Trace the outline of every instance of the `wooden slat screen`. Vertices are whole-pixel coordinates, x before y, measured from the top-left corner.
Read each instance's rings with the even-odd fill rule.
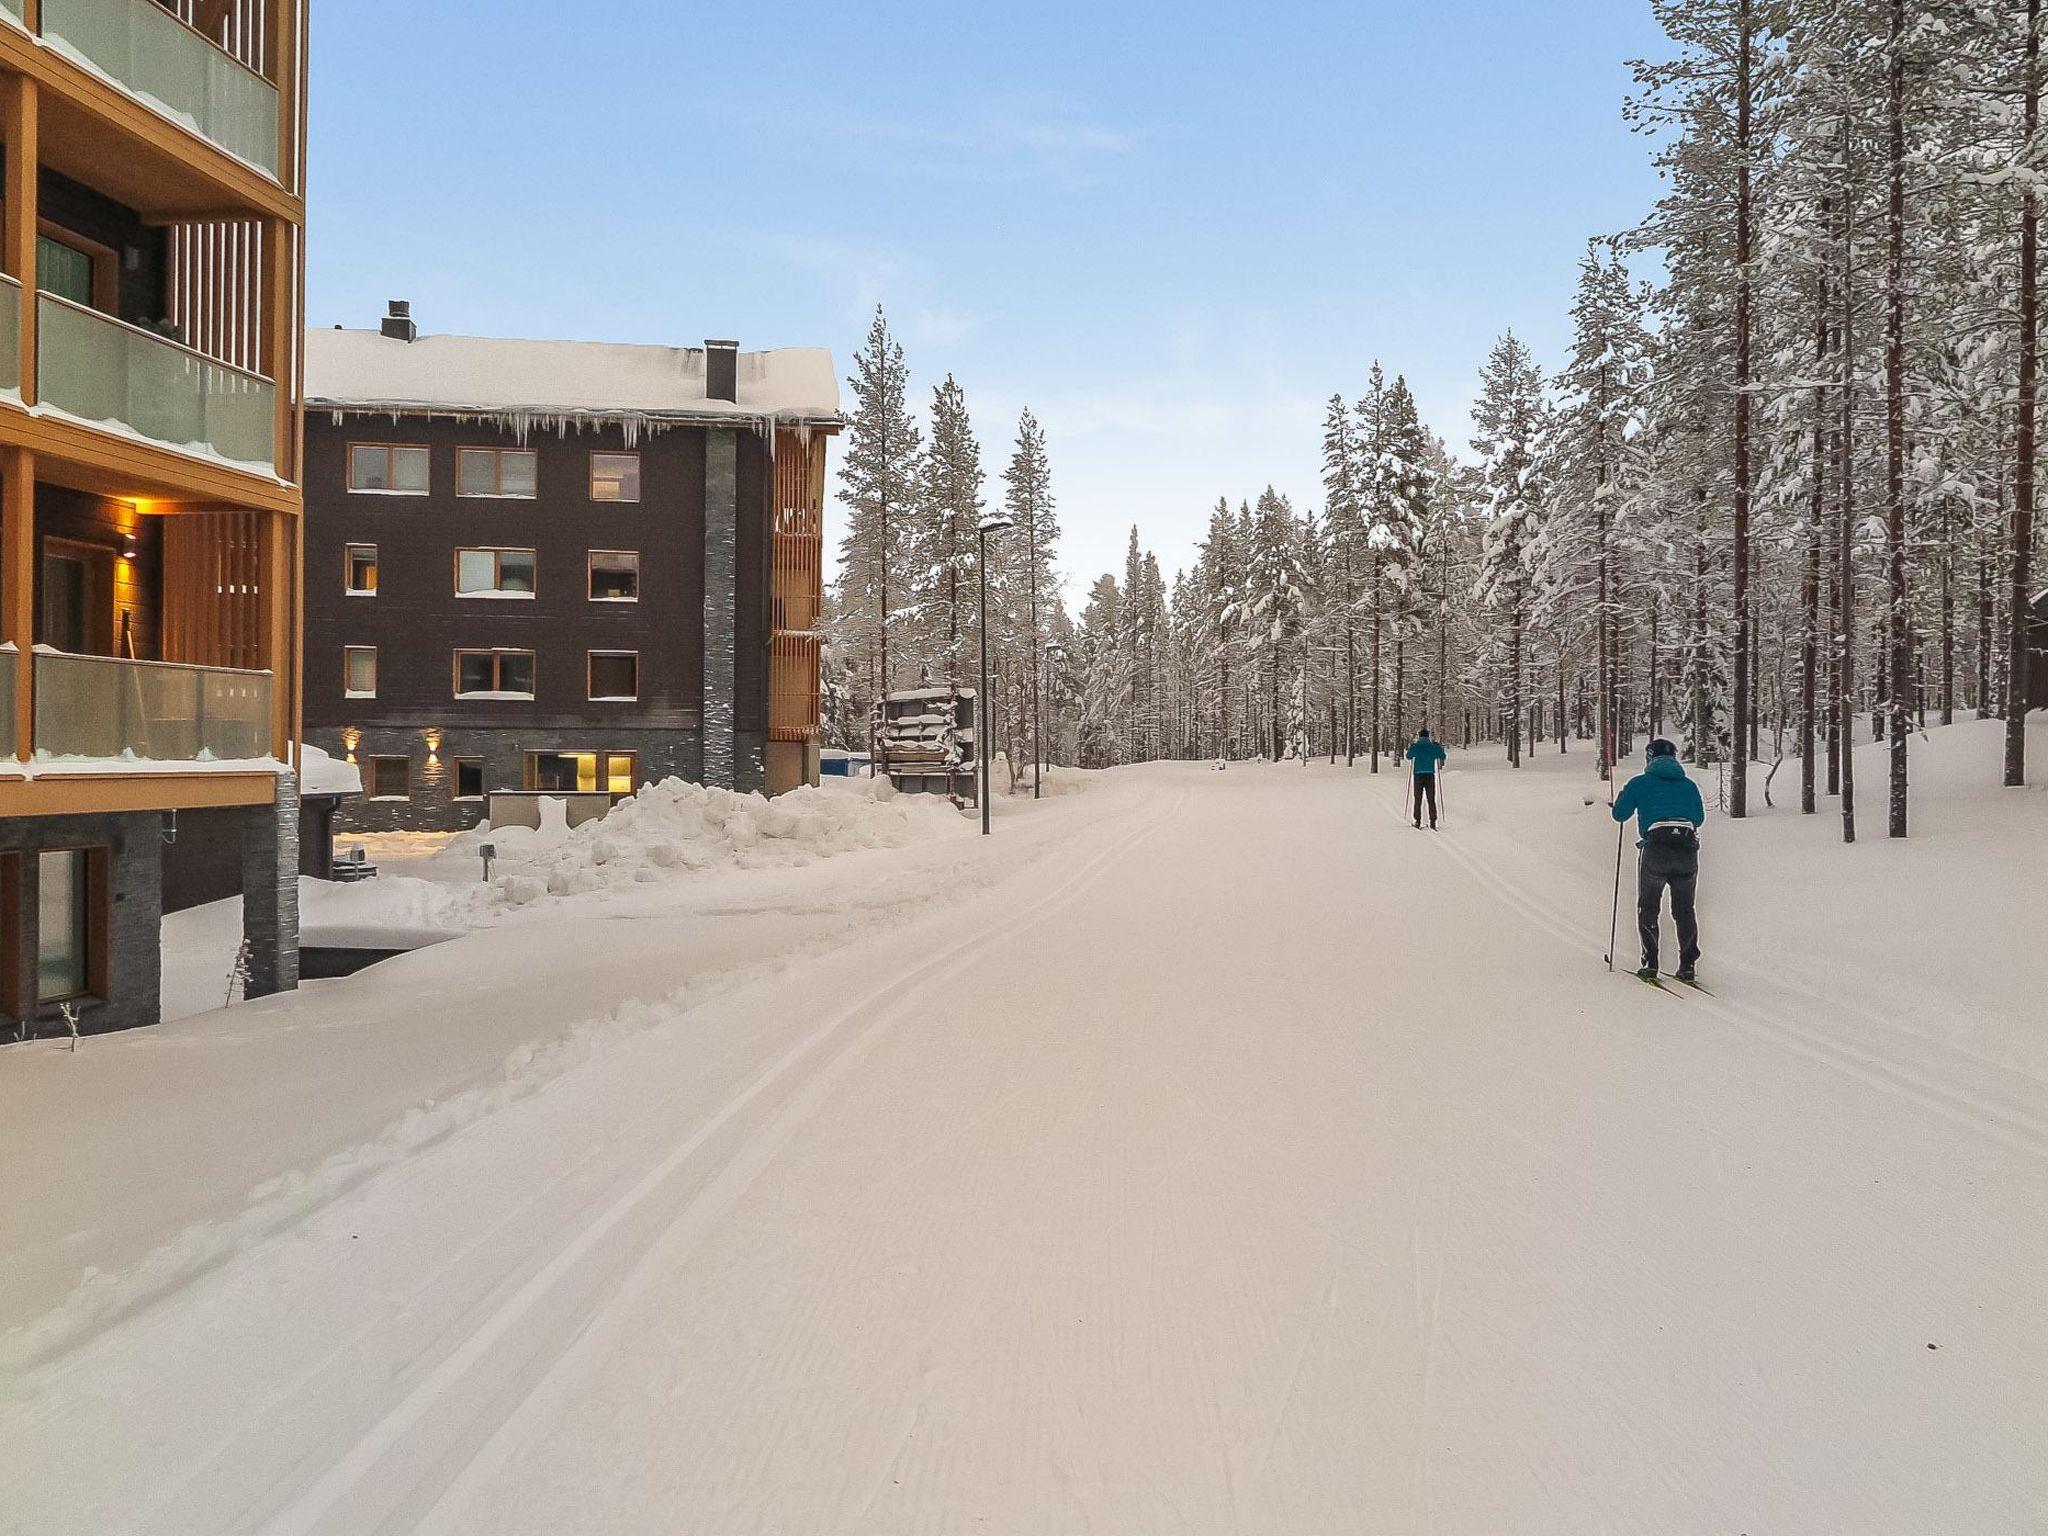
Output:
[[[170,225],[169,317],[186,345],[215,359],[267,376],[262,350],[261,257],[262,228],[254,220],[211,220]]]
[[[822,610],[824,438],[783,431],[777,433],[774,473],[774,517],[771,554],[770,740],[809,741],[818,739],[820,720],[820,648],[817,632]]]
[[[815,634],[777,633],[771,643],[769,739],[775,741],[811,741],[818,737],[820,714],[820,662],[819,641]]]
[[[177,514],[164,519],[164,660],[198,665],[261,669],[271,665],[265,654],[262,620],[260,519],[268,514],[240,511]]]

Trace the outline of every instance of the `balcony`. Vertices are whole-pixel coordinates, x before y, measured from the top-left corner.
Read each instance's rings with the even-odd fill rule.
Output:
[[[105,426],[189,453],[205,455],[266,474],[276,474],[277,404],[275,386],[268,380],[101,313],[46,293],[38,295],[38,385],[41,402],[87,423]]]
[[[20,305],[20,283],[11,277],[0,273],[0,395],[19,401],[21,388]],[[0,6],[4,6],[6,0],[0,0]]]
[[[43,0],[41,25],[44,40],[88,65],[163,115],[276,180],[279,176],[280,98],[274,85],[150,0]],[[0,0],[19,17],[18,0]]]
[[[164,763],[203,763],[267,758],[270,752],[271,673],[40,651],[34,657],[35,759],[76,758]],[[0,651],[0,677],[10,677],[20,658]]]

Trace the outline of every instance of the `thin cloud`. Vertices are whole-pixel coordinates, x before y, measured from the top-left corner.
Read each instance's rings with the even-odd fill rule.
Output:
[[[991,184],[1050,182],[1073,186],[1099,183],[1110,164],[1129,158],[1140,145],[1137,136],[1064,109],[1037,112],[1007,112],[962,125],[947,126],[888,120],[855,121],[842,128],[848,138],[889,155],[891,168],[902,175]]]

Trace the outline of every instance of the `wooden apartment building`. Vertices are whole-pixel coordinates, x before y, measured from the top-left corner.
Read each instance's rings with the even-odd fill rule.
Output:
[[[228,839],[242,867],[251,993],[295,985],[299,487],[298,382],[304,211],[304,0],[0,0],[0,207],[0,848],[0,1008],[12,1033],[62,1028],[67,1012],[87,1031],[155,1021],[157,1012],[163,870],[184,849],[217,857]]]
[[[825,444],[840,423],[832,359],[818,348],[742,353],[729,341],[691,348],[421,335],[403,302],[374,329],[307,332],[306,739],[359,766],[365,794],[342,809],[342,830],[447,829],[481,821],[492,790],[627,793],[667,776],[773,794],[817,779],[820,615]]]

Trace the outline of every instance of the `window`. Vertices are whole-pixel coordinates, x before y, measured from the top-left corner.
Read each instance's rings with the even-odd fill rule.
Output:
[[[486,794],[484,784],[484,759],[477,757],[458,757],[454,760],[455,776],[455,799],[464,801],[484,799]]]
[[[376,595],[378,588],[378,561],[376,545],[351,544],[345,548],[345,595]]]
[[[429,451],[426,447],[357,443],[349,446],[348,487],[351,492],[396,495],[426,495],[429,489]]]
[[[39,233],[37,243],[37,285],[39,289],[86,307],[94,307],[98,285],[95,259],[92,253],[68,242]]]
[[[545,753],[528,753],[526,767],[526,790],[546,792],[595,792],[601,790],[616,795],[633,794],[637,781],[637,759],[634,753],[565,751]]]
[[[637,552],[600,550],[589,553],[589,599],[598,602],[637,602],[639,595],[639,572],[640,558]]]
[[[593,701],[629,701],[638,699],[637,653],[593,651],[588,654],[588,697]]]
[[[536,554],[531,549],[463,548],[456,552],[456,592],[457,596],[531,599],[535,592]]]
[[[38,1001],[63,1001],[86,994],[90,988],[93,884],[92,855],[85,849],[45,850],[38,854]]]
[[[377,692],[377,648],[368,646],[349,646],[344,648],[344,696],[353,699],[375,699]]]
[[[590,456],[590,498],[593,502],[636,503],[640,501],[640,457],[639,453],[593,452]]]
[[[533,651],[511,650],[464,650],[455,652],[455,693],[457,697],[497,697],[530,700],[534,695],[535,657]]]
[[[533,499],[536,495],[537,457],[533,450],[478,448],[459,448],[457,455],[457,488],[459,496]]]
[[[380,756],[368,758],[367,789],[369,799],[393,801],[410,799],[410,774],[411,762],[409,757]]]

